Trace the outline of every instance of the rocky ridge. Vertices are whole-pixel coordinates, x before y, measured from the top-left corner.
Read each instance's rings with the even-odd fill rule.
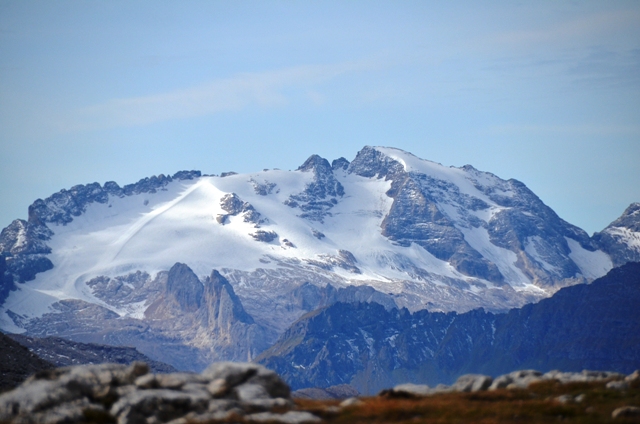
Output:
[[[129,184],[122,187],[112,181],[107,182],[102,186],[98,183],[83,185],[77,185],[68,190],[64,189],[45,199],[37,199],[28,209],[28,222],[20,219],[14,221],[0,233],[0,259],[3,263],[0,267],[0,275],[5,280],[0,287],[0,305],[5,300],[9,293],[17,288],[16,283],[22,283],[33,280],[36,274],[52,269],[54,265],[46,255],[51,253],[51,248],[46,243],[54,234],[47,224],[68,224],[86,211],[87,207],[93,203],[107,203],[110,196],[123,197],[146,193],[156,193],[172,181],[191,180],[201,176],[201,171],[180,171],[171,176],[160,175],[142,179],[134,184]]]
[[[360,392],[370,394],[400,382],[436,384],[449,384],[459,375],[472,372],[496,375],[513,369],[534,368],[543,370],[562,369],[569,371],[588,369],[610,369],[621,372],[631,372],[640,362],[640,309],[640,263],[630,263],[587,285],[579,285],[562,289],[549,299],[501,314],[475,310],[463,314],[422,311],[412,313],[405,309],[388,310],[375,303],[349,305],[340,303],[307,314],[294,324],[275,344],[256,359],[260,363],[278,372],[295,389],[350,384]]]

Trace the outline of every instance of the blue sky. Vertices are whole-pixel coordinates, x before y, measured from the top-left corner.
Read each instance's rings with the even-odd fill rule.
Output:
[[[343,156],[351,160],[364,145],[394,146],[445,165],[471,165],[502,177],[520,179],[563,218],[593,234],[618,217],[631,202],[640,201],[640,2],[634,1],[486,1],[298,1],[0,1],[0,200],[0,228],[17,218],[26,218],[29,203],[76,184],[114,180],[122,185],[153,175],[197,168],[206,173],[258,171],[264,168],[295,169],[314,152],[330,160]]]

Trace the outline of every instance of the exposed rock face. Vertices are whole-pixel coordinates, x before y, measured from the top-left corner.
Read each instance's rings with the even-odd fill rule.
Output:
[[[313,181],[306,186],[304,191],[300,193],[291,195],[284,204],[293,208],[299,208],[303,213],[298,216],[314,221],[323,222],[324,218],[331,215],[330,209],[338,203],[338,198],[344,196],[344,188],[340,182],[335,178],[332,167],[327,160],[317,155],[311,155],[305,163],[298,168],[298,171],[309,172],[313,172]]]
[[[0,333],[0,392],[12,389],[27,378],[30,375],[43,370],[49,369],[55,367],[52,363],[46,361],[32,352],[26,347],[15,341],[3,333]]]
[[[229,216],[243,215],[244,222],[249,222],[254,224],[256,228],[261,224],[267,221],[265,218],[261,218],[261,214],[255,210],[253,206],[247,202],[242,201],[235,193],[231,193],[222,197],[220,204],[221,208],[228,213],[225,215],[218,215],[217,220],[219,223],[224,224],[227,222]]]
[[[216,269],[202,284],[186,265],[176,264],[169,273],[166,294],[157,298],[145,312],[146,321],[155,330],[169,337],[176,332],[191,341],[190,344],[202,352],[198,363],[219,359],[250,359],[266,348],[273,335],[256,323],[244,309],[240,300],[227,280]],[[174,287],[180,288],[176,293]]]
[[[343,157],[341,157],[341,158],[333,160],[331,164],[331,166],[333,171],[343,170],[347,170],[350,163],[348,160]]]
[[[201,374],[178,373],[168,374],[149,374],[146,364],[138,362],[128,367],[118,364],[107,364],[61,368],[36,374],[14,390],[0,396],[0,421],[68,423],[116,421],[123,424],[130,424],[146,422],[201,422],[239,417],[243,417],[249,421],[273,421],[298,417],[293,423],[318,422],[318,418],[307,412],[289,411],[293,408],[289,388],[275,373],[255,364],[237,363],[214,363]]]
[[[189,267],[184,264],[176,263],[169,271],[164,296],[159,297],[145,312],[146,316],[152,319],[168,319],[179,318],[186,313],[192,313],[198,310],[202,305],[202,295],[204,292],[204,287],[198,278]]]
[[[8,270],[5,256],[2,254],[0,254],[0,302],[3,302],[8,296],[10,292],[16,288],[13,278],[13,276]]]
[[[256,241],[260,241],[263,242],[268,243],[277,239],[278,238],[278,234],[276,232],[272,231],[259,230],[255,232],[250,234]]]
[[[497,266],[479,252],[479,247],[469,245],[474,233],[485,231],[489,234],[491,243],[515,253],[517,260],[516,264],[525,275],[541,286],[555,285],[560,280],[570,280],[581,271],[570,257],[571,251],[565,237],[577,240],[583,248],[594,252],[595,246],[586,233],[562,220],[523,184],[515,180],[504,181],[489,173],[479,171],[468,165],[462,168],[468,181],[484,195],[485,199],[464,192],[459,185],[438,176],[407,170],[400,162],[371,147],[364,147],[349,166],[349,172],[368,178],[375,177],[393,181],[387,195],[395,200],[381,225],[383,235],[402,245],[419,244],[439,259],[447,261],[463,274],[484,279],[502,285],[505,277]]]
[[[169,373],[178,371],[173,367],[164,363],[152,360],[135,349],[131,347],[111,346],[92,343],[81,343],[57,337],[35,338],[22,335],[12,334],[9,337],[27,348],[32,352],[57,367],[88,364],[115,363],[129,365],[136,361],[147,363],[153,373]]]
[[[263,183],[258,182],[254,179],[250,179],[251,184],[252,183],[255,193],[261,196],[266,196],[272,193],[274,188],[278,187],[276,183],[272,183],[265,179]]]
[[[139,318],[123,318],[107,308],[78,300],[66,300],[53,304],[56,310],[24,324],[30,336],[44,337],[54,335],[64,337],[78,342],[134,346],[141,352],[150,357],[170,364],[180,369],[201,370],[214,360],[230,359],[243,360],[251,359],[267,347],[277,337],[274,333],[256,322],[244,309],[240,300],[227,280],[215,270],[202,282],[185,264],[177,263],[167,272],[161,273],[154,279],[145,280],[145,274],[133,274],[123,281],[104,279],[94,283],[106,304],[114,307],[140,299],[145,307]],[[119,296],[111,296],[115,293],[124,292]],[[122,285],[128,289],[118,289]]]
[[[513,369],[534,368],[544,371],[555,369],[574,371],[585,369],[608,369],[627,373],[634,370],[640,360],[640,308],[640,263],[631,263],[611,271],[607,276],[587,285],[580,285],[562,289],[549,299],[501,315],[475,310],[464,314],[419,312],[412,314],[405,310],[386,310],[378,304],[349,305],[340,303],[309,313],[292,326],[275,345],[261,355],[257,361],[277,371],[295,389],[348,383],[363,393],[372,393],[400,382],[436,384],[449,383],[458,375],[468,372],[496,375]]]
[[[20,283],[33,280],[36,274],[53,268],[53,263],[45,256],[52,251],[46,242],[53,233],[44,225],[40,225],[22,220],[16,220],[0,232],[0,304],[5,300],[9,292],[16,289],[16,283]]]
[[[337,255],[319,255],[317,259],[306,259],[307,263],[327,270],[331,270],[335,267],[341,268],[355,274],[361,274],[360,269],[356,266],[357,260],[351,252],[344,250],[339,250]]]
[[[621,217],[614,221],[601,232],[594,234],[593,238],[600,248],[606,252],[611,256],[615,266],[619,266],[629,262],[640,262],[640,203],[632,203],[624,212]]]

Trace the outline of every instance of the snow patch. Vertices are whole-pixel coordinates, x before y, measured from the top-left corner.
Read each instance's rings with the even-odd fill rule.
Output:
[[[636,232],[624,227],[609,227],[604,231],[611,235],[616,239],[621,242],[625,243],[629,248],[640,252],[640,233]],[[640,213],[640,210],[635,212],[636,213]]]
[[[538,252],[538,248],[543,246],[544,240],[539,236],[534,236],[532,237],[528,237],[525,242],[525,252],[533,259],[538,263],[547,271],[551,273],[556,273],[559,271],[558,267],[552,265],[545,261],[542,255]]]
[[[516,267],[517,256],[514,252],[492,244],[488,232],[485,228],[459,228],[468,244],[485,258],[496,265],[509,284],[517,290],[522,290],[531,291],[531,286],[530,281],[519,268]]]
[[[565,237],[571,251],[569,255],[570,259],[579,267],[583,276],[588,279],[595,279],[604,275],[614,267],[609,256],[600,250],[592,252],[583,248],[578,241]]]

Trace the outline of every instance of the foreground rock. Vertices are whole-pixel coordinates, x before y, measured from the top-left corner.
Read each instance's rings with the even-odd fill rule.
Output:
[[[472,392],[503,389],[527,389],[532,384],[547,381],[556,381],[562,384],[581,382],[609,381],[606,387],[612,390],[620,390],[624,387],[629,387],[629,382],[637,380],[640,371],[636,371],[628,376],[619,373],[611,372],[582,370],[582,372],[563,372],[555,370],[544,373],[534,370],[520,370],[493,378],[489,376],[476,374],[469,374],[461,376],[452,386],[442,385],[431,387],[425,385],[408,383],[395,386],[394,388],[382,391],[379,395],[391,397],[423,397],[442,393],[461,392]]]
[[[248,421],[262,421],[295,423],[316,422],[320,419],[307,412],[292,411],[293,403],[290,398],[290,389],[275,373],[259,365],[246,363],[219,362],[213,364],[201,374],[186,373],[150,374],[146,363],[137,362],[128,366],[117,364],[108,364],[66,367],[41,372],[31,377],[14,390],[0,396],[0,421],[27,423],[72,423],[116,421],[120,424],[204,422],[219,419],[239,418]]]

